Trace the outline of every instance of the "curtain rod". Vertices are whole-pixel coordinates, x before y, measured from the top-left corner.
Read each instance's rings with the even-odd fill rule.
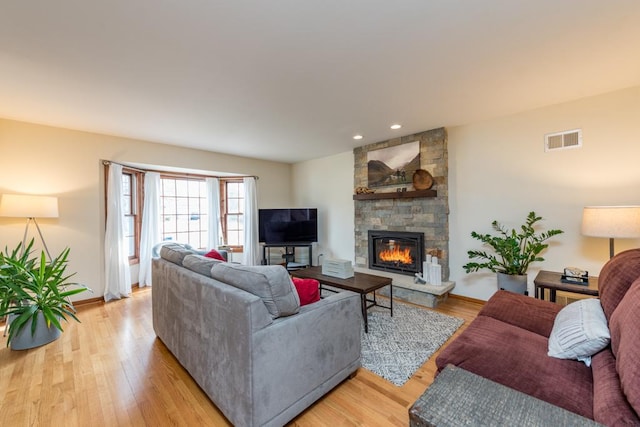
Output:
[[[117,164],[132,170],[144,173],[149,172],[155,172],[167,174],[175,174],[191,176],[205,177],[222,179],[229,178],[227,179],[248,178],[254,178],[259,181],[259,177],[254,175],[245,175],[223,176],[207,175],[187,173],[179,173],[167,171],[156,170],[142,169],[138,168],[125,164],[107,160],[102,160],[103,165],[107,166],[111,164]]]

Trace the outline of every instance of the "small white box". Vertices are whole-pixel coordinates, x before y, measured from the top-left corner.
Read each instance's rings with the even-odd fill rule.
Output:
[[[354,272],[352,263],[348,260],[336,259],[327,259],[323,261],[322,268],[322,274],[333,277],[344,279],[350,278],[354,276]]]

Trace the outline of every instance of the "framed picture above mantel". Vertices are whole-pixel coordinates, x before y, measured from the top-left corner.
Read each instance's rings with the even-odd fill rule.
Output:
[[[411,184],[413,175],[420,167],[420,141],[414,141],[403,144],[370,151],[367,153],[368,187],[371,188],[392,187],[405,186]]]

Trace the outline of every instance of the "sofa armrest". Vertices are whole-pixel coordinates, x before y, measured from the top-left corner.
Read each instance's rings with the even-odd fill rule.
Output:
[[[279,414],[297,401],[305,407],[346,378],[360,367],[362,317],[360,309],[360,299],[358,294],[346,291],[334,294],[315,303],[302,307],[299,313],[288,317],[278,318],[270,325],[254,334],[252,354],[253,377],[252,394],[257,401],[254,401],[254,414]],[[266,419],[254,419],[256,425],[265,423]],[[264,396],[275,396],[265,400]]]
[[[555,318],[562,307],[560,305],[526,296],[502,290],[498,290],[486,303],[479,313],[479,315],[484,315],[541,335],[548,338],[551,332]]]

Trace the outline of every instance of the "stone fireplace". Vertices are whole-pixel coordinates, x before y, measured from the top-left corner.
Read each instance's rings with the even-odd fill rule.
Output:
[[[383,275],[390,275],[394,276],[393,288],[394,296],[419,304],[435,306],[455,284],[449,281],[448,163],[447,136],[444,127],[375,143],[354,149],[354,188],[369,187],[368,162],[368,152],[410,143],[419,142],[419,167],[429,172],[433,178],[433,185],[430,192],[415,191],[412,182],[412,176],[407,176],[403,182],[396,185],[374,188],[375,194],[354,195],[355,219],[355,254],[356,268],[368,270],[374,275],[376,270],[384,270]],[[393,272],[388,269],[390,261],[369,265],[371,248],[369,240],[369,231],[378,232],[420,233],[423,237],[421,253],[416,253],[416,259],[411,263],[416,272],[410,270]],[[417,272],[421,272],[424,259],[427,254],[437,257],[442,270],[442,286],[432,292],[429,285],[416,285],[411,277]]]
[[[424,245],[424,234],[415,232],[404,232],[373,230],[369,230],[368,235],[368,244],[369,268],[397,273],[411,276],[422,272],[422,265]]]

